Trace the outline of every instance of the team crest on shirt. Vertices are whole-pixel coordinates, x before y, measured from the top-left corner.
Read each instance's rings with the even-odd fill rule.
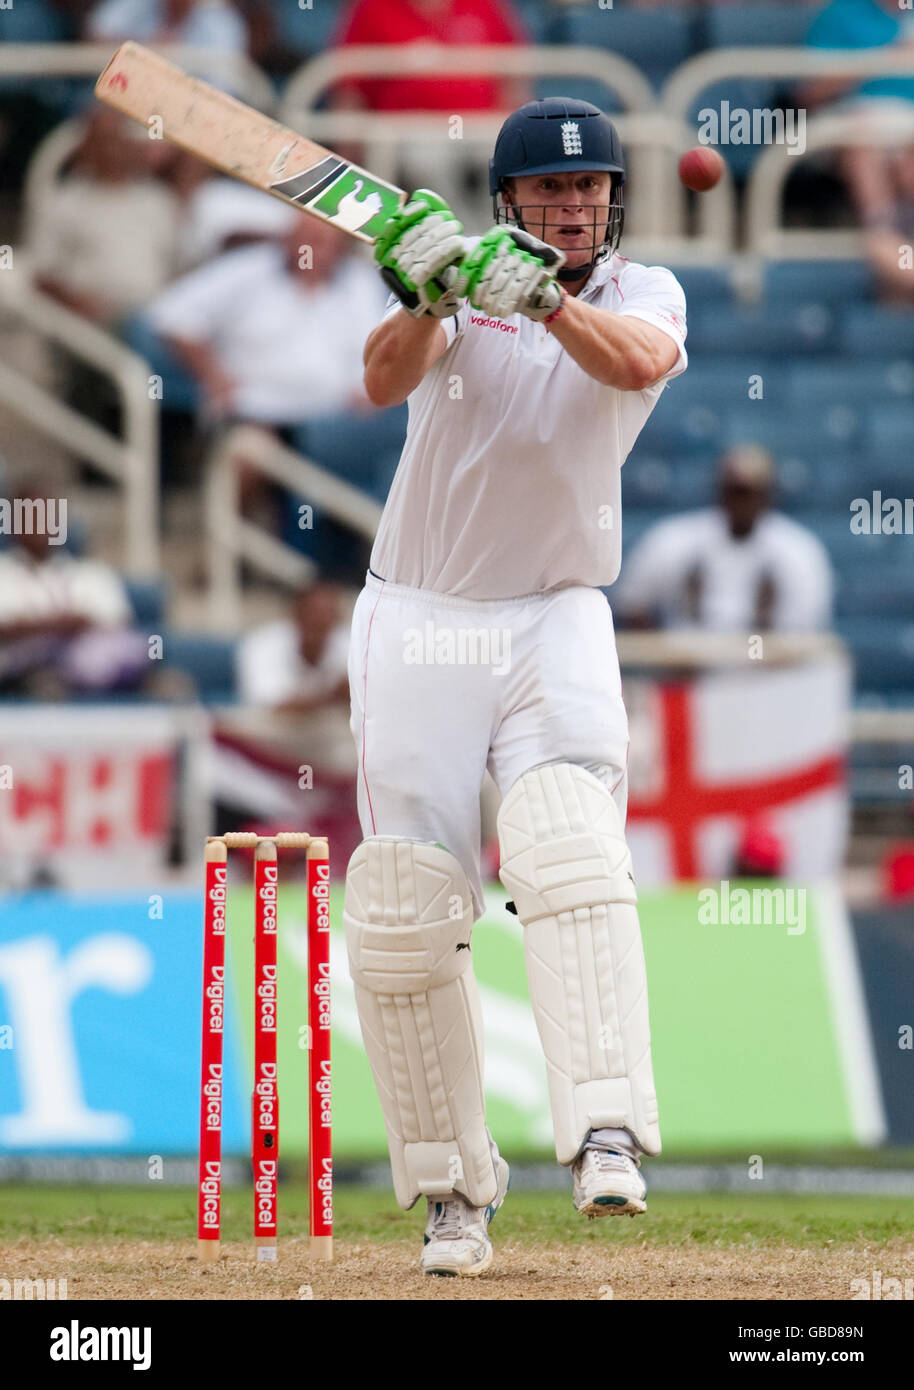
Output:
[[[582,156],[582,144],[579,124],[574,121],[567,121],[562,124],[561,129],[563,152],[565,156]]]

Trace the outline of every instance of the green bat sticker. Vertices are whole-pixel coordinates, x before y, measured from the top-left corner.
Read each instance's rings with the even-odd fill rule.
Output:
[[[341,174],[312,201],[307,201],[304,206],[345,230],[372,239],[378,235],[387,220],[402,204],[404,197],[403,191],[376,179],[356,167],[344,165]]]

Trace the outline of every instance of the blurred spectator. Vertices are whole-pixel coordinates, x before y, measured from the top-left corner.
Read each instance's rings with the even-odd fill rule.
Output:
[[[156,44],[180,44],[190,47],[240,54],[246,52],[247,40],[245,24],[235,7],[226,0],[102,0],[89,17],[86,26],[86,37],[94,41],[109,40],[118,43],[127,39]]]
[[[375,0],[354,0],[344,15],[335,39],[336,46],[419,43],[500,45],[529,43],[529,38],[509,0],[390,0],[382,6]],[[339,109],[440,112],[450,115],[512,110],[531,96],[528,83],[494,76],[462,76],[446,67],[424,77],[388,76],[346,79],[334,85],[330,103]],[[405,141],[399,178],[404,188],[433,187],[463,216],[489,215],[491,201],[478,154],[464,154],[460,141],[448,140],[448,157],[443,159],[439,142]],[[364,152],[349,144],[341,152],[358,163],[365,161]]]
[[[882,296],[886,301],[906,305],[914,305],[914,274],[907,260],[902,261],[901,249],[914,244],[914,143],[884,153],[893,205],[878,219],[873,219],[867,231],[866,240],[867,252],[876,273]]]
[[[631,627],[694,627],[734,632],[795,631],[823,629],[830,623],[833,580],[825,549],[813,534],[791,519],[770,509],[775,470],[770,454],[755,445],[734,448],[721,462],[718,506],[661,520],[645,534],[625,561],[613,607]]]
[[[343,590],[334,583],[318,581],[296,596],[290,618],[266,624],[249,632],[239,643],[237,662],[239,692],[242,703],[268,709],[276,713],[301,715],[314,713],[326,706],[349,706],[348,659],[349,627],[343,617]]]
[[[115,572],[101,563],[76,557],[36,528],[18,535],[15,547],[0,552],[0,691],[36,698],[61,698],[77,692],[99,693],[136,688],[148,671],[146,639],[130,627],[132,612],[124,585]],[[20,487],[11,501],[15,504],[37,503],[43,510],[52,490],[37,483]]]
[[[188,198],[182,230],[180,256],[183,268],[189,269],[242,246],[283,235],[288,228],[290,220],[288,207],[278,200],[234,179],[223,177],[209,177],[199,183]]]
[[[520,44],[530,42],[520,19],[507,0],[389,0],[381,6],[374,0],[354,0],[344,15],[334,43],[338,46],[385,44],[438,43],[450,45],[493,44]],[[512,84],[495,77],[462,76],[441,72],[424,77],[385,76],[377,78],[349,79],[338,85],[337,94],[345,94],[345,104],[380,111],[438,111],[460,113],[509,109],[523,101]]]
[[[211,423],[254,422],[275,428],[283,437],[309,417],[349,407],[369,407],[362,384],[362,351],[366,337],[382,315],[386,292],[371,265],[353,256],[348,239],[329,224],[292,212],[284,238],[236,249],[197,269],[170,286],[150,308],[148,317],[154,329],[164,336],[200,387],[207,417]],[[310,268],[303,268],[303,253],[310,251]]]
[[[862,50],[894,44],[907,55],[914,44],[914,13],[898,0],[832,0],[814,19],[807,36],[807,45],[823,50]],[[914,113],[914,76],[877,76],[868,79],[833,77],[816,79],[805,87],[801,100],[812,109],[834,102],[833,110],[852,112],[862,121],[882,121],[894,111]],[[876,144],[845,149],[840,156],[840,169],[864,227],[880,229],[892,215],[894,203],[891,168],[892,152]]]
[[[70,174],[51,189],[48,204],[39,209],[32,232],[31,254],[37,285],[69,308],[110,328],[161,290],[176,270],[181,205],[170,188],[150,174],[151,143],[141,128],[106,106],[93,107],[83,139],[73,157]]]

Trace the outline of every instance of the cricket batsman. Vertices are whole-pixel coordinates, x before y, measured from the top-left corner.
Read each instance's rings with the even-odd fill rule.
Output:
[[[590,103],[551,97],[524,105],[504,121],[489,168],[496,223],[482,238],[468,239],[446,203],[423,189],[389,220],[374,249],[392,299],[364,349],[366,390],[379,407],[409,401],[407,437],[354,613],[349,671],[363,841],[348,865],[344,921],[361,1029],[385,1119],[396,1197],[405,1210],[425,1196],[429,1208],[421,1266],[427,1274],[475,1276],[492,1265],[488,1225],[505,1196],[509,1170],[486,1126],[481,1012],[471,953],[471,927],[482,913],[480,789],[487,767],[504,797],[497,820],[501,876],[522,926],[530,995],[547,1067],[557,1160],[572,1170],[574,1207],[585,1216],[645,1212],[640,1157],[661,1152],[652,1069],[646,975],[626,828],[628,732],[610,607],[601,591],[620,571],[620,469],[667,382],[686,369],[684,293],[670,270],[633,263],[619,254],[626,164],[611,119]]]

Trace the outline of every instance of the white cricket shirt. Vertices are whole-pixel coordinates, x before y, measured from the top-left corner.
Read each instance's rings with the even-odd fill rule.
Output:
[[[480,600],[516,597],[574,585],[605,586],[617,578],[621,554],[621,468],[667,381],[685,370],[685,296],[673,274],[663,267],[646,267],[615,254],[596,267],[579,298],[599,308],[642,319],[665,331],[679,346],[679,359],[667,376],[643,391],[624,391],[601,384],[585,373],[545,327],[518,314],[503,321],[478,313],[467,303],[444,324],[449,346],[410,396],[407,438],[372,551],[371,569],[386,581]]]
[[[762,515],[746,537],[734,538],[721,508],[706,508],[666,518],[649,529],[628,556],[624,575],[612,600],[614,609],[627,613],[655,612],[662,627],[699,626],[721,631],[755,631],[758,596],[763,583],[770,580],[774,590],[771,628],[784,632],[823,629],[831,622],[833,579],[827,552],[816,536],[789,517],[772,510]],[[687,592],[692,585],[697,589],[697,614],[692,614]]]

